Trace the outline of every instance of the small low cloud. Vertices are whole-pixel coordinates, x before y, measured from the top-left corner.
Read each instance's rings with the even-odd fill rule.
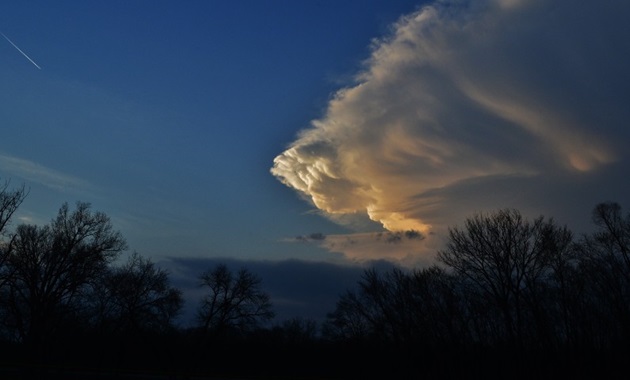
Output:
[[[428,265],[427,258],[432,247],[426,244],[424,235],[420,232],[415,230],[405,231],[385,231],[361,233],[323,235],[318,233],[309,235],[302,235],[292,239],[285,239],[285,242],[295,242],[312,244],[330,251],[341,254],[345,261],[361,265],[376,260],[385,260],[397,265],[411,266]]]
[[[418,231],[414,230],[408,230],[406,231],[401,231],[381,233],[380,235],[386,235],[386,241],[392,243],[399,243],[403,241],[403,239],[416,240],[421,240],[425,237]]]
[[[315,241],[322,241],[326,239],[326,237],[324,234],[317,232],[319,233],[314,233],[304,236],[306,235],[301,235],[294,238],[298,241],[306,242]]]
[[[334,93],[323,116],[312,122],[287,149],[275,158],[271,173],[286,185],[304,196],[315,208],[343,224],[345,215],[365,215],[392,233],[414,230],[426,238],[422,240],[400,238],[396,251],[386,238],[376,245],[373,233],[327,236],[321,245],[352,258],[429,256],[449,226],[460,223],[472,213],[490,208],[511,207],[564,219],[579,206],[587,213],[597,195],[607,197],[609,188],[620,188],[619,174],[627,165],[630,138],[627,90],[630,86],[627,67],[630,63],[630,22],[630,3],[608,1],[595,4],[563,0],[462,0],[435,2],[399,19],[389,36],[373,41],[373,51],[353,84]],[[390,235],[391,244],[399,235]]]

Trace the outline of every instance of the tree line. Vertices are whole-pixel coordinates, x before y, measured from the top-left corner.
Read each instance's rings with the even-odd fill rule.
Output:
[[[194,327],[181,328],[175,322],[183,304],[182,292],[170,284],[168,273],[134,251],[123,264],[119,259],[128,246],[105,213],[93,211],[89,203],[62,204],[56,217],[43,227],[24,223],[10,229],[12,218],[28,194],[24,187],[12,189],[6,181],[0,192],[0,313],[1,364],[6,371],[82,377],[88,371],[101,378],[126,371],[160,374],[270,376],[354,378],[382,371],[400,378],[441,378],[495,374],[552,377],[569,373],[581,379],[620,367],[630,349],[630,214],[624,215],[619,204],[611,202],[598,204],[593,211],[594,232],[576,237],[568,228],[542,216],[528,221],[518,210],[506,209],[472,215],[460,226],[450,227],[446,244],[432,267],[381,271],[367,268],[357,286],[340,295],[336,306],[321,325],[312,320],[296,318],[275,324],[272,301],[262,286],[262,279],[244,268],[234,272],[221,264],[200,273],[199,282],[204,289]]]

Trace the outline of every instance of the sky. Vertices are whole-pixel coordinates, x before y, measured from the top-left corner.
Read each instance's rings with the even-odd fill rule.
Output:
[[[630,208],[629,152],[630,48],[630,3],[608,0],[592,3],[567,0],[209,1],[5,1],[0,12],[0,179],[31,189],[13,223],[47,224],[63,202],[90,201],[94,210],[105,211],[127,240],[129,248],[167,268],[190,300],[187,311],[195,308],[196,276],[219,261],[259,273],[280,315],[322,318],[333,308],[336,298],[359,279],[363,268],[370,265],[430,266],[449,229],[473,214],[510,206],[530,217],[545,215],[579,233],[589,231],[591,210],[598,202],[613,201]]]

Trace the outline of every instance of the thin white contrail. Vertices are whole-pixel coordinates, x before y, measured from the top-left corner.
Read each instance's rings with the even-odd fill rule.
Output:
[[[1,35],[14,47],[25,57],[34,65],[39,69],[41,70],[41,67],[38,65],[25,53],[15,44],[7,37],[4,33],[0,32]]]

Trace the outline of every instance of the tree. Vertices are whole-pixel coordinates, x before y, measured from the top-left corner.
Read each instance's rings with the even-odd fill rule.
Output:
[[[111,268],[95,282],[94,291],[89,295],[94,306],[91,313],[96,319],[96,324],[101,326],[106,332],[123,333],[148,331],[159,332],[167,330],[172,327],[174,319],[179,313],[183,303],[183,299],[180,290],[170,286],[167,271],[156,267],[152,261],[134,252],[129,258],[125,265]]]
[[[489,301],[487,307],[495,307],[501,316],[501,325],[497,326],[498,338],[521,344],[525,330],[532,324],[543,324],[542,319],[534,314],[539,311],[532,308],[540,301],[536,299],[541,295],[542,285],[553,272],[552,261],[562,256],[571,244],[571,232],[565,227],[557,227],[551,219],[545,220],[542,216],[529,223],[517,210],[504,209],[490,214],[477,214],[466,220],[463,228],[450,228],[446,248],[438,252],[438,259],[469,284],[468,293],[478,295],[484,301]]]
[[[600,335],[598,339],[608,341],[620,338],[630,339],[630,213],[624,216],[620,204],[613,202],[599,203],[593,210],[592,219],[597,229],[592,234],[583,236],[580,245],[580,267],[583,277],[589,281],[583,296],[589,304],[588,306],[597,317],[593,324]]]
[[[90,281],[100,276],[106,271],[108,266],[127,245],[119,232],[114,231],[109,219],[103,212],[91,212],[89,203],[77,202],[75,211],[71,211],[67,204],[63,204],[56,217],[48,225],[41,227],[25,224],[19,225],[8,247],[7,271],[9,273],[2,296],[6,314],[3,322],[15,331],[18,339],[24,342],[34,351],[39,351],[46,342],[67,319],[79,312],[83,305],[81,301]]]
[[[413,271],[410,275],[412,301],[411,305],[412,309],[414,334],[417,341],[439,344],[459,344],[467,340],[470,334],[465,318],[465,310],[462,292],[456,277],[440,267],[435,265],[428,268]]]
[[[9,190],[9,181],[6,181],[0,188],[0,239],[5,238],[8,234],[7,228],[14,214],[28,194],[24,186],[13,190]],[[5,265],[9,255],[9,250],[10,242],[0,240],[0,288],[1,288],[9,274],[6,269]]]
[[[590,236],[585,236],[584,243],[587,249],[591,251],[591,256],[595,255],[608,261],[609,266],[618,270],[617,275],[630,282],[630,213],[624,217],[621,207],[618,203],[610,202],[598,204],[594,209],[592,218],[597,230]]]
[[[279,329],[282,331],[285,342],[291,345],[296,345],[308,343],[315,341],[317,337],[317,322],[312,319],[297,317],[295,317],[284,321]]]
[[[339,298],[336,304],[335,310],[327,315],[327,319],[322,327],[322,334],[329,339],[338,340],[363,340],[373,334],[373,327],[372,318],[367,314],[368,305],[365,305],[369,300],[364,299],[360,294],[354,291],[349,290]]]
[[[242,267],[235,276],[224,264],[219,264],[213,269],[205,272],[200,276],[201,286],[207,289],[208,294],[203,297],[201,305],[198,311],[198,319],[202,328],[207,331],[222,332],[234,329],[240,332],[246,332],[273,318],[275,314],[272,310],[272,306],[269,295],[261,290],[261,279]]]
[[[7,226],[9,223],[12,217],[28,194],[23,185],[17,189],[9,190],[10,181],[5,181],[3,185],[0,188],[0,234],[5,235]]]
[[[408,273],[396,267],[382,274],[373,269],[366,270],[358,284],[358,291],[349,291],[340,298],[333,313],[330,313],[324,327],[324,334],[331,338],[356,340],[375,339],[379,341],[402,343],[416,343],[420,342],[424,345],[461,339],[462,330],[457,318],[461,311],[453,277],[440,268],[434,266],[427,268],[415,270]]]

